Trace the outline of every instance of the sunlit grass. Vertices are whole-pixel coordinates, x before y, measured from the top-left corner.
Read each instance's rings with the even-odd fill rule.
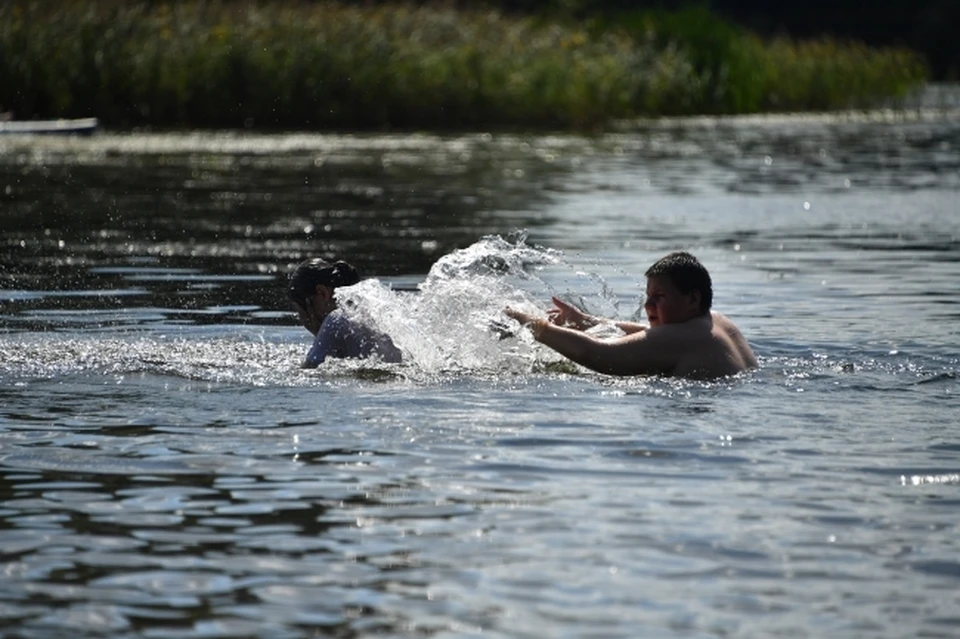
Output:
[[[659,24],[648,20],[643,28],[585,28],[485,11],[456,11],[449,8],[398,6],[359,7],[324,4],[178,2],[173,4],[38,0],[0,6],[0,109],[13,109],[19,118],[97,116],[110,125],[230,127],[251,126],[340,129],[515,127],[560,128],[601,127],[610,120],[663,114],[752,112],[761,110],[824,109],[857,105],[904,92],[924,77],[924,68],[912,54],[830,42],[765,42],[733,29],[722,32],[719,49],[708,17],[679,18],[681,26],[658,32]],[[694,36],[684,37],[683,19],[695,24]]]

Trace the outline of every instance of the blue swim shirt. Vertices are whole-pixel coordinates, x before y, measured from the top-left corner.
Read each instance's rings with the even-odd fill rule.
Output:
[[[396,363],[402,361],[402,355],[389,336],[380,332],[356,319],[348,317],[341,309],[336,309],[324,318],[313,344],[304,361],[303,366],[309,368],[315,367],[329,358],[350,358],[361,359],[375,356],[385,362]]]

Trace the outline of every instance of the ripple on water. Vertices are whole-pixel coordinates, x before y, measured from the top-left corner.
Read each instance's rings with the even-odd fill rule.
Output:
[[[0,171],[12,174],[5,239],[0,346],[0,544],[6,552],[0,592],[0,621],[24,635],[303,636],[317,635],[637,635],[821,636],[949,634],[956,607],[956,330],[949,321],[955,272],[956,125],[909,122],[903,128],[853,117],[848,121],[790,119],[648,124],[650,133],[555,139],[518,136],[260,136],[116,136],[86,141],[39,141],[36,156],[0,153]],[[760,370],[718,382],[608,378],[560,362],[499,314],[505,302],[538,311],[557,292],[599,313],[626,317],[638,306],[647,259],[674,248],[692,248],[710,263],[722,311],[732,307],[762,357]],[[345,295],[400,340],[410,358],[400,366],[340,362],[309,372],[297,367],[310,340],[282,305],[282,272],[319,248],[357,254],[405,290],[372,280]],[[520,222],[551,240],[552,250],[484,235]]]

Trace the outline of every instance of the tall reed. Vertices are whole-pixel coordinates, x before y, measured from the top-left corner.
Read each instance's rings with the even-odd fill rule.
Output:
[[[614,119],[673,113],[740,112],[768,109],[831,108],[894,92],[923,78],[923,67],[910,54],[881,52],[835,43],[763,43],[748,34],[728,33],[718,54],[709,40],[655,37],[657,22],[640,31],[611,25],[600,30],[485,11],[403,5],[361,7],[333,4],[208,2],[193,0],[175,3],[15,0],[0,7],[0,108],[13,110],[19,118],[97,116],[112,126],[278,127],[340,129],[516,127],[597,128]]]
[[[856,107],[868,107],[884,99],[902,97],[926,79],[928,71],[919,54],[900,48],[871,48],[854,41],[842,41],[826,37],[808,40],[797,40],[781,37],[766,41],[698,6],[675,11],[645,11],[595,17],[593,30],[601,32],[616,28],[628,34],[638,43],[653,43],[658,52],[674,50],[690,64],[681,100],[664,106],[664,112],[675,114],[708,113],[742,113],[791,110],[827,110]]]

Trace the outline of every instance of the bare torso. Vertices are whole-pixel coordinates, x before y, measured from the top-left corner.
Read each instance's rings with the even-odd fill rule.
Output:
[[[682,333],[683,348],[679,350],[675,365],[668,374],[685,377],[698,378],[714,378],[738,373],[757,366],[757,361],[755,355],[741,332],[730,320],[720,313],[713,312],[708,316],[695,318],[681,324],[665,326],[661,328]]]
[[[720,313],[713,312],[682,321],[656,325],[651,327],[629,322],[617,322],[616,326],[626,333],[620,337],[600,338],[577,328],[559,326],[540,319],[534,328],[535,339],[575,362],[597,372],[614,375],[665,375],[704,379],[717,378],[742,372],[757,366],[757,359],[743,335],[731,321]],[[534,322],[534,318],[520,311],[508,310],[509,315],[524,323]]]

